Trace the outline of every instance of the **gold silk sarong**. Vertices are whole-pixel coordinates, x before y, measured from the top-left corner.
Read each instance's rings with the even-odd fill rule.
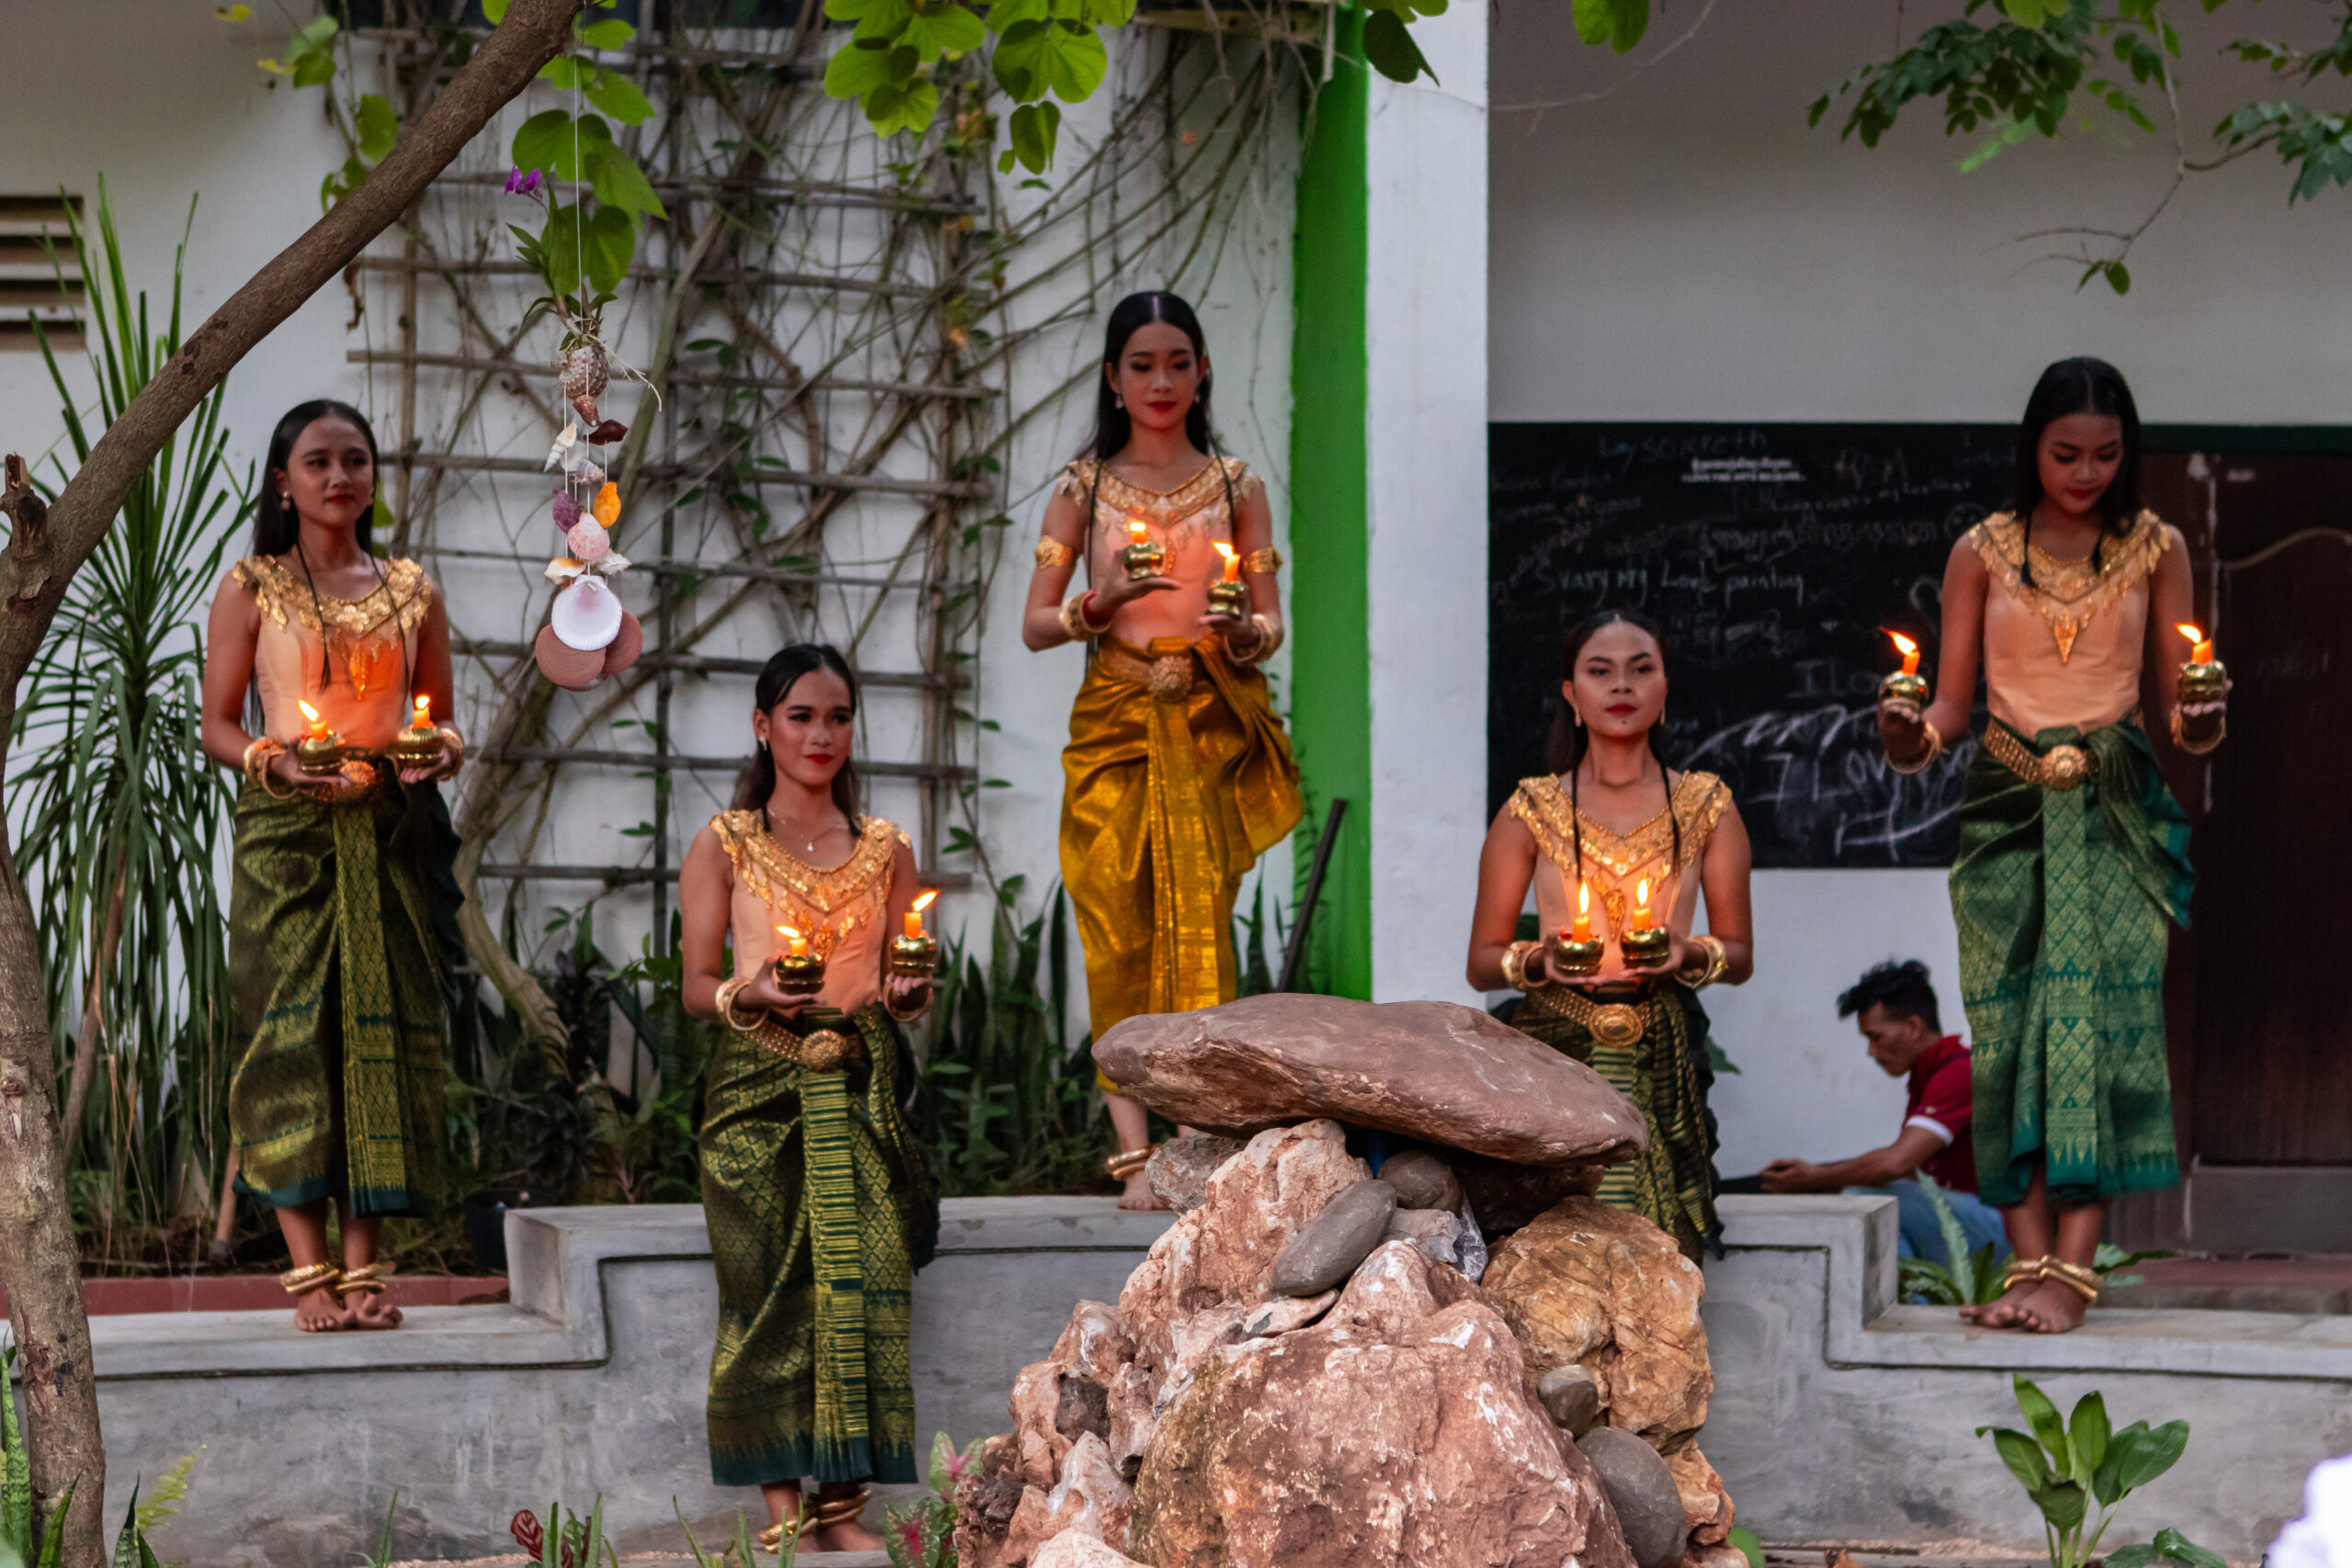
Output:
[[[1193,1010],[1233,999],[1238,984],[1230,919],[1241,880],[1259,856],[1290,832],[1304,814],[1296,770],[1261,671],[1234,667],[1215,637],[1194,643],[1161,637],[1146,651],[1102,638],[1072,709],[1059,858],[1085,954],[1094,1036],[1131,1015]]]

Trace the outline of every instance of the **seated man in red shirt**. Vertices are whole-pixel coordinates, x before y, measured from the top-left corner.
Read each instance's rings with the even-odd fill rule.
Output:
[[[1971,1253],[1992,1242],[1997,1258],[2010,1252],[1999,1213],[1979,1199],[1972,1135],[1972,1091],[1969,1051],[1958,1036],[1942,1034],[1938,1001],[1924,963],[1889,961],[1872,968],[1838,999],[1839,1017],[1855,1016],[1871,1059],[1891,1077],[1908,1077],[1908,1100],[1899,1134],[1889,1145],[1847,1159],[1819,1166],[1797,1159],[1775,1159],[1761,1171],[1760,1186],[1768,1193],[1871,1191],[1894,1196],[1899,1202],[1900,1254],[1950,1263],[1938,1218],[1916,1178],[1922,1172],[1937,1183],[1961,1223]]]

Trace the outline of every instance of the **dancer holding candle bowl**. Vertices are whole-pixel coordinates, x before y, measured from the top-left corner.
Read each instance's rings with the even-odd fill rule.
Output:
[[[2227,681],[2191,615],[2191,574],[2180,534],[2139,505],[2140,419],[2125,379],[2104,361],[2079,357],[2051,365],[2034,389],[2018,434],[2013,508],[1979,523],[1953,547],[1943,582],[1939,692],[1931,702],[1916,672],[1888,678],[1878,714],[1889,764],[1905,774],[1925,769],[1967,727],[1982,653],[1991,720],[1966,773],[1951,888],[1972,1038],[1974,1155],[1983,1199],[2001,1208],[2016,1254],[2001,1300],[1962,1314],[1986,1325],[2062,1333],[2078,1326],[2100,1288],[2092,1266],[2107,1202],[2120,1192],[2172,1186],[2178,1180],[2166,1070],[2162,990],[2168,919],[2184,924],[2192,884],[2186,818],[2157,769],[2140,713],[2143,660],[2154,660],[2172,737],[2190,753],[2210,752],[2224,736]]]
[[[232,568],[211,606],[204,679],[202,739],[208,754],[246,775],[236,802],[228,963],[236,1008],[229,1113],[241,1184],[274,1207],[294,1266],[282,1277],[303,1330],[397,1327],[401,1314],[380,1297],[389,1265],[376,1256],[382,1218],[428,1215],[435,1201],[442,1127],[443,1015],[425,885],[426,858],[446,842],[446,816],[428,784],[461,765],[463,739],[431,716],[450,710],[451,671],[447,615],[434,583],[415,562],[369,553],[377,454],[368,422],[348,405],[322,400],[301,404],[283,417],[271,439],[251,555]],[[327,1251],[329,1203],[340,1210],[340,1254]]]
[[[689,1011],[729,1024],[708,1068],[700,1144],[703,1195],[720,1296],[707,1418],[715,1483],[760,1486],[767,1506],[769,1551],[789,1531],[820,1551],[874,1551],[882,1543],[859,1522],[875,1482],[918,1481],[910,1356],[911,1273],[930,1261],[939,1226],[936,1198],[902,1108],[911,1065],[898,1026],[929,1009],[937,950],[922,930],[922,894],[909,835],[886,818],[862,816],[851,749],[858,697],[854,675],[835,648],[802,643],[771,658],[757,681],[752,723],[756,750],[729,810],[715,818],[688,848],[680,889],[684,1000]],[[802,1498],[801,1477],[818,1483],[814,1498]]]
[[[1200,326],[1188,304],[1173,294],[1149,291],[1125,299],[1109,317],[1093,438],[1057,480],[1046,511],[1022,632],[1032,650],[1084,641],[1091,656],[1071,715],[1059,856],[1086,959],[1092,1034],[1098,1039],[1125,1017],[1206,1008],[1233,999],[1238,987],[1231,929],[1233,903],[1249,867],[1298,822],[1302,810],[1296,772],[1261,668],[1283,637],[1271,513],[1263,487],[1240,460],[1216,455],[1209,419],[1210,367]],[[1106,1168],[1125,1183],[1123,1208],[1157,1208],[1143,1174],[1149,1149],[1147,1114],[1098,1075],[1121,1145]],[[1086,583],[1064,599],[1082,557],[1090,565]]]
[[[1713,773],[1669,770],[1658,741],[1668,688],[1664,639],[1654,622],[1634,611],[1600,610],[1572,627],[1563,641],[1560,694],[1547,756],[1555,773],[1524,780],[1492,824],[1482,852],[1466,972],[1473,987],[1524,991],[1511,1021],[1523,1032],[1592,1066],[1640,1108],[1651,1137],[1641,1159],[1607,1168],[1598,1196],[1652,1219],[1694,1259],[1717,1240],[1708,1023],[1695,994],[1712,983],[1743,983],[1753,970],[1748,839],[1726,785]],[[1532,884],[1544,939],[1515,941],[1515,930]],[[1703,887],[1709,931],[1692,932]]]

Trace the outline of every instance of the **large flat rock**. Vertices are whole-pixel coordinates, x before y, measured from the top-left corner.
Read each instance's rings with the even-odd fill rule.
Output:
[[[1097,1063],[1125,1096],[1182,1124],[1244,1137],[1269,1127],[1322,1116],[1521,1164],[1556,1166],[1623,1160],[1646,1148],[1646,1131],[1636,1109],[1595,1072],[1474,1009],[1434,1000],[1378,1004],[1326,997],[1275,993],[1193,1012],[1129,1018],[1106,1032],[1092,1047]]]

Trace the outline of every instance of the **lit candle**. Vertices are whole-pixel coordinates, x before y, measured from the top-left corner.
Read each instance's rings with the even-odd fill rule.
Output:
[[[418,728],[424,728],[430,726],[430,694],[417,694],[413,700],[413,725]]]
[[[1213,541],[1214,547],[1222,558],[1223,563],[1222,581],[1228,583],[1238,582],[1239,579],[1239,558],[1232,547],[1221,541]]]
[[[1131,545],[1140,546],[1148,543],[1148,531],[1146,523],[1138,518],[1131,518],[1129,522],[1130,538]]]
[[[1572,940],[1578,942],[1591,941],[1591,930],[1589,885],[1579,882],[1577,909],[1572,931]]]
[[[1888,636],[1903,657],[1903,664],[1900,673],[1905,676],[1914,676],[1917,674],[1919,660],[1919,648],[1915,640],[1897,632],[1887,631]]]
[[[919,940],[924,937],[923,923],[923,913],[937,897],[937,890],[927,890],[916,898],[904,916],[904,933],[907,939]]]
[[[2175,629],[2193,644],[2189,662],[2199,664],[2213,662],[2213,644],[2197,625],[2180,622]]]
[[[775,928],[778,935],[786,940],[788,956],[796,959],[808,957],[809,949],[808,938],[799,931],[788,926],[780,924]]]
[[[309,725],[309,739],[324,741],[329,736],[328,726],[319,712],[308,703],[298,699],[298,705]]]
[[[1636,906],[1631,919],[1630,930],[1637,932],[1652,929],[1653,918],[1649,904],[1650,886],[1648,879],[1645,878],[1637,883]]]

